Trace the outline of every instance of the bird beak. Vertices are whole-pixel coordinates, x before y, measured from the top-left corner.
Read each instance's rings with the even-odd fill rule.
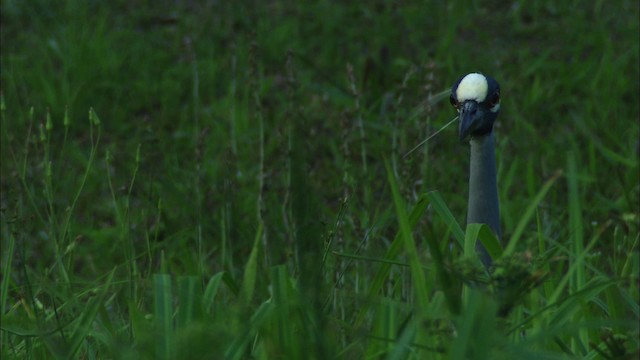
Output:
[[[464,141],[471,133],[479,127],[481,120],[483,116],[482,111],[476,101],[470,100],[464,102],[461,106],[459,116],[460,121],[459,128],[459,135],[460,141]]]

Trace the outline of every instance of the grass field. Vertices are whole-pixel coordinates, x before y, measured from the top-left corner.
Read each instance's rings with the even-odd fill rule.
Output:
[[[373,1],[366,3],[315,1],[305,5],[282,1],[6,1],[1,2],[1,295],[1,359],[631,359],[640,357],[640,110],[639,3],[635,1]],[[458,141],[456,117],[446,93],[458,77],[475,70],[490,74],[502,84],[502,108],[496,127],[498,174],[503,240],[490,273],[482,269],[473,251],[473,242],[494,240],[484,227],[466,225],[469,146]],[[421,148],[404,157],[413,147],[433,135]]]

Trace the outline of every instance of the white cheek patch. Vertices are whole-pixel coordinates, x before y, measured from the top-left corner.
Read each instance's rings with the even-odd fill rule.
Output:
[[[461,81],[458,86],[456,90],[456,97],[459,102],[463,102],[469,100],[474,100],[478,102],[483,102],[487,96],[488,88],[488,83],[486,78],[484,75],[477,73],[472,73],[465,76]],[[493,111],[493,107],[491,110]]]
[[[490,109],[491,112],[495,113],[499,111],[500,109],[500,103],[498,103],[491,108]]]

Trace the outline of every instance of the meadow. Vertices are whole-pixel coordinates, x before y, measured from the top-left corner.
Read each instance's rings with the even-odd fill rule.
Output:
[[[636,1],[396,1],[347,2],[323,0],[301,3],[281,1],[86,1],[6,0],[1,2],[0,162],[1,359],[631,359],[640,357],[640,4]],[[495,240],[485,226],[466,225],[469,146],[458,139],[456,115],[448,100],[451,86],[460,76],[476,70],[492,76],[501,83],[501,112],[495,127],[503,240],[501,246],[493,248],[494,266],[486,272],[472,249],[476,240],[490,245]]]

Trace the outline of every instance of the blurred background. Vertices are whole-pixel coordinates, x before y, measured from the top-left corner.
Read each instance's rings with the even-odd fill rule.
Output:
[[[87,111],[92,107],[103,121],[97,166],[104,167],[105,150],[110,150],[115,189],[128,188],[139,144],[141,160],[132,198],[137,208],[154,207],[163,199],[162,235],[183,239],[162,244],[168,247],[195,237],[196,224],[200,225],[212,252],[219,243],[221,220],[229,223],[225,230],[234,240],[235,251],[252,238],[259,216],[266,218],[274,263],[284,262],[287,225],[281,210],[286,198],[291,136],[304,145],[303,159],[319,222],[333,223],[342,198],[348,195],[351,223],[360,238],[377,220],[371,211],[380,205],[379,193],[386,190],[382,161],[386,155],[393,163],[406,195],[439,189],[462,224],[465,217],[468,147],[458,142],[456,124],[439,134],[405,161],[400,157],[455,116],[447,100],[429,102],[464,74],[480,70],[501,82],[504,105],[497,126],[498,156],[505,231],[508,235],[523,208],[550,175],[566,166],[566,153],[572,151],[578,159],[585,195],[584,212],[588,222],[620,221],[624,213],[637,213],[638,187],[638,3],[626,0],[613,6],[600,2],[512,1],[447,2],[379,1],[361,4],[322,1],[309,3],[186,1],[169,2],[125,1],[70,1],[54,5],[47,1],[4,1],[2,5],[2,90],[6,108],[2,141],[2,187],[5,203],[18,192],[12,160],[44,123],[48,111],[51,115],[55,187],[61,191],[54,204],[64,209],[77,186],[89,153]],[[104,169],[93,168],[78,202],[79,226],[106,232],[113,213]],[[559,185],[547,198],[550,226],[561,228],[567,193]],[[36,186],[42,174],[37,152],[32,152],[28,171]],[[66,147],[60,155],[65,110],[70,118]],[[261,214],[257,211],[258,196],[262,198]]]
[[[459,223],[465,224],[468,178],[468,144],[459,142],[456,121],[406,158],[402,156],[456,117],[446,93],[459,77],[472,71],[491,75],[501,84],[502,105],[496,128],[499,188],[504,238],[509,239],[531,204],[537,208],[534,219],[526,223],[518,249],[532,261],[552,262],[561,273],[564,261],[538,252],[540,238],[568,245],[574,235],[597,240],[590,251],[590,267],[614,275],[638,237],[639,205],[639,3],[635,1],[385,1],[355,2],[329,1],[296,2],[278,1],[1,1],[1,82],[2,102],[1,191],[3,254],[12,230],[19,250],[11,266],[58,281],[54,265],[62,256],[74,281],[94,282],[116,266],[116,277],[126,278],[124,268],[134,268],[141,281],[159,271],[207,278],[222,270],[240,279],[257,237],[261,241],[255,296],[266,297],[269,291],[266,269],[283,264],[295,275],[323,268],[319,290],[337,286],[357,289],[347,297],[356,297],[376,263],[349,261],[335,254],[347,253],[382,258],[398,229],[384,163],[388,159],[409,208],[423,192],[438,191]],[[435,237],[447,244],[448,224],[427,209],[414,234],[421,254],[427,253],[424,237]],[[566,172],[575,163],[579,202],[570,203]],[[540,202],[533,200],[550,179],[554,183]],[[579,222],[569,217],[571,206],[578,206]],[[26,279],[22,271],[14,270],[16,285]],[[91,108],[100,121],[88,120]]]

